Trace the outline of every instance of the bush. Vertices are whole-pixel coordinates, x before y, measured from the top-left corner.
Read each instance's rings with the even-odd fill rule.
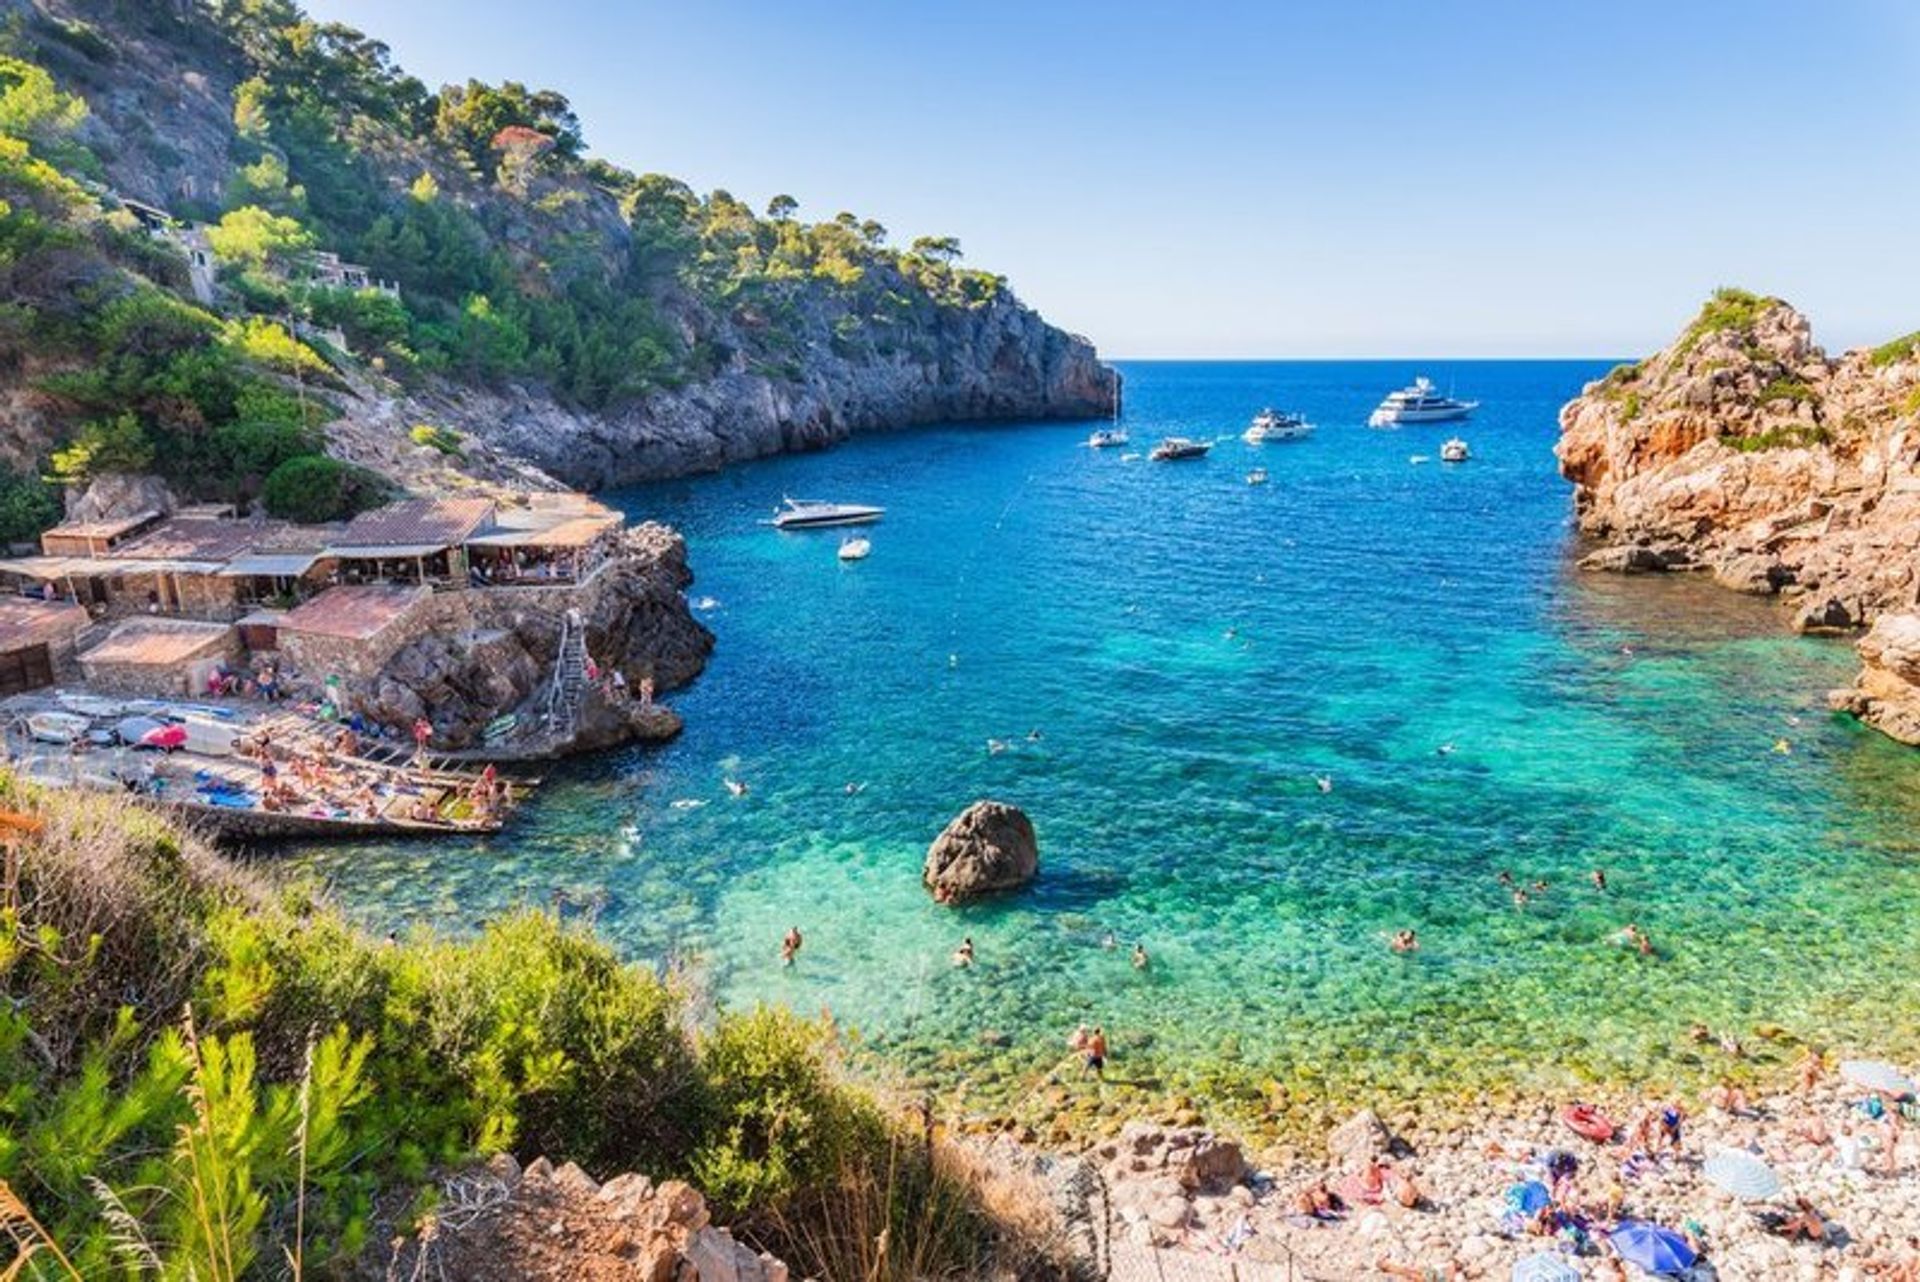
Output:
[[[85,425],[71,443],[52,454],[53,475],[62,482],[72,484],[83,483],[103,473],[142,473],[154,462],[154,447],[137,417],[128,412],[111,419],[94,421]]]
[[[450,429],[424,424],[413,426],[409,435],[414,444],[434,449],[442,454],[457,458],[464,458],[460,434]]]
[[[1762,296],[1735,287],[1721,287],[1715,291],[1679,340],[1678,351],[1683,355],[1691,350],[1703,337],[1716,332],[1749,330],[1764,311],[1780,302],[1777,298]]]
[[[59,521],[61,507],[54,488],[39,477],[20,474],[0,467],[0,546],[36,539],[41,532]]]
[[[228,327],[226,340],[244,358],[284,374],[314,376],[325,376],[330,372],[328,366],[314,350],[296,338],[277,322],[256,316],[247,318]]]
[[[1888,366],[1912,356],[1920,346],[1920,331],[1915,331],[1880,345],[1872,349],[1869,358],[1871,364],[1876,367]]]
[[[365,469],[322,455],[311,454],[282,461],[266,478],[260,495],[271,515],[301,523],[319,523],[344,519],[384,502],[388,489],[386,481]]]

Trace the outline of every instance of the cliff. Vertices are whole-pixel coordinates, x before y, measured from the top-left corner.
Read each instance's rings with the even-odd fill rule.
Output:
[[[961,266],[953,237],[922,237],[896,249],[883,226],[844,212],[810,224],[781,196],[761,216],[723,190],[701,195],[676,180],[592,158],[565,96],[508,82],[428,88],[396,66],[379,40],[339,24],[311,21],[287,0],[244,6],[174,0],[133,7],[114,0],[0,0],[12,32],[8,52],[48,71],[57,89],[85,103],[78,120],[43,121],[33,154],[81,181],[99,207],[61,210],[69,226],[132,231],[130,202],[167,209],[181,222],[145,246],[115,238],[111,265],[224,316],[286,321],[327,358],[328,451],[400,479],[453,467],[514,486],[519,463],[587,489],[696,471],[785,450],[819,448],[866,429],[943,421],[1096,417],[1114,411],[1120,382],[1087,341],[1050,326],[994,274]],[[0,353],[0,413],[16,429],[5,462],[29,472],[84,421],[131,408],[166,462],[191,456],[228,407],[205,402],[183,408],[157,396],[49,394],[48,373],[102,362],[112,346],[55,341],[50,332]],[[416,451],[409,436],[423,425],[450,430],[474,447],[455,463]],[[181,490],[247,480],[185,469],[167,479]],[[338,275],[334,254],[360,265],[388,294]],[[189,274],[186,252],[212,244],[212,263]]]
[[[1722,289],[1672,344],[1644,361],[1615,369],[1562,409],[1557,450],[1562,474],[1575,484],[1579,529],[1598,545],[1584,560],[1589,567],[1627,571],[1701,570],[1735,590],[1779,597],[1799,631],[1845,632],[1876,624],[1860,648],[1867,670],[1854,690],[1837,692],[1832,702],[1908,743],[1920,743],[1920,664],[1915,664],[1913,613],[1920,594],[1920,334],[1831,358],[1813,343],[1807,319],[1779,300]]]

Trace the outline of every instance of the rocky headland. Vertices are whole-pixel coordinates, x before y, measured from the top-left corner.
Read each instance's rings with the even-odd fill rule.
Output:
[[[1594,544],[1583,565],[1626,572],[1703,571],[1734,590],[1779,598],[1800,631],[1842,633],[1871,628],[1858,644],[1864,669],[1854,687],[1833,693],[1831,703],[1905,743],[1920,740],[1920,424],[1920,334],[1831,357],[1814,344],[1808,319],[1783,301],[1722,289],[1672,344],[1642,362],[1618,367],[1562,409],[1557,451],[1563,475],[1575,485],[1579,528]]]

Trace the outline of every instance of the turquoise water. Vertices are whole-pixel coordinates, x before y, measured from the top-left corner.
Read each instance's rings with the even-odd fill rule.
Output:
[[[1854,671],[1846,645],[1790,636],[1772,607],[1693,580],[1605,578],[1574,570],[1569,494],[1550,457],[1557,407],[1607,362],[1508,362],[1432,369],[1486,405],[1465,428],[1471,464],[1414,464],[1455,428],[1365,429],[1365,412],[1418,369],[1398,363],[1128,364],[1128,423],[1139,449],[1160,433],[1230,434],[1204,462],[1164,466],[1081,448],[1086,424],[914,430],[613,496],[636,516],[672,521],[688,536],[702,616],[720,639],[708,674],[674,699],[689,728],[677,744],[565,766],[507,836],[472,844],[352,845],[297,854],[372,922],[465,926],[514,903],[562,902],[642,960],[686,959],[724,1004],[766,999],[833,1014],[909,1066],[954,1080],[988,1066],[1044,1067],[1076,1021],[1104,1023],[1127,1061],[1192,1083],[1225,1064],[1256,1078],[1385,1087],[1542,1084],[1687,1069],[1689,1021],[1894,1047],[1919,1000],[1904,978],[1920,896],[1918,757],[1823,711],[1823,694]],[[917,879],[926,845],[953,813],[983,795],[1025,806],[1040,832],[1043,874],[1027,894],[958,911],[932,905]],[[841,565],[834,532],[782,535],[758,524],[783,494],[886,504],[868,561]],[[1305,411],[1321,428],[1308,442],[1248,447],[1236,438],[1248,415],[1266,403]],[[1645,960],[1608,942],[1630,920],[1650,932],[1660,956]],[[777,965],[779,937],[796,922],[808,935],[798,966]],[[1497,872],[1550,887],[1518,912]],[[977,941],[979,965],[955,972],[946,959],[964,933]],[[1420,953],[1393,955],[1382,936],[1417,928]],[[1136,940],[1154,957],[1143,974],[1126,957]],[[1244,483],[1257,461],[1272,483]]]

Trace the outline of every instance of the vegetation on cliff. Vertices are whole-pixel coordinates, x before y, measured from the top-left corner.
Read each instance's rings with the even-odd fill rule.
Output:
[[[12,450],[17,475],[35,464],[60,480],[81,480],[113,458],[103,435],[150,447],[151,465],[180,490],[197,496],[251,500],[278,466],[323,450],[322,424],[338,411],[324,399],[362,369],[417,389],[439,379],[483,388],[525,384],[579,411],[600,411],[734,369],[797,380],[805,353],[821,348],[855,361],[936,356],[930,333],[944,316],[1011,302],[1001,277],[960,267],[953,237],[924,237],[894,249],[884,226],[846,212],[809,224],[791,197],[775,197],[762,216],[723,190],[701,195],[677,180],[588,158],[581,124],[560,92],[473,81],[432,90],[394,65],[382,43],[341,24],[312,21],[290,0],[193,0],[133,7],[96,0],[49,0],[0,27],[0,257],[13,301],[0,316],[0,363],[22,376],[38,401],[41,454]],[[123,200],[164,201],[175,215],[204,224],[216,304],[195,303],[182,240],[153,235]],[[361,263],[399,290],[344,287],[328,253]],[[149,94],[177,107],[163,137],[140,109]],[[206,90],[199,100],[173,87],[183,79]]]
[[[0,808],[31,813],[45,828],[11,852],[0,915],[0,1272],[28,1257],[23,1278],[105,1277],[141,1272],[219,1280],[284,1273],[283,1259],[331,1273],[366,1251],[378,1207],[446,1165],[495,1150],[573,1159],[604,1177],[625,1169],[693,1177],[723,1213],[803,1267],[827,1268],[852,1220],[891,1230],[900,1261],[919,1256],[920,1276],[964,1273],[990,1244],[995,1227],[945,1161],[834,1071],[832,1030],[774,1010],[727,1014],[696,1028],[685,982],[622,964],[592,933],[535,910],[518,911],[461,940],[424,933],[382,941],[361,933],[309,895],[243,872],[153,815],[113,798],[42,793],[0,774]],[[429,1195],[409,1218],[432,1215]]]

